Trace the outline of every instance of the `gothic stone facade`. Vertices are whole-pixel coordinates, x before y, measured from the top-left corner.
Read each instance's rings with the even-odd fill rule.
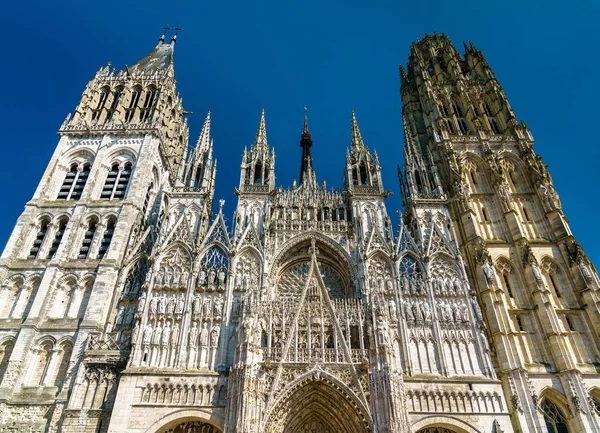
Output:
[[[311,159],[312,140],[305,115],[299,182],[286,190],[275,186],[275,153],[268,143],[264,111],[252,146],[243,153],[233,226],[227,228],[221,202],[216,218],[212,213],[216,169],[208,114],[196,146],[188,150],[188,129],[174,77],[173,55],[175,40],[161,40],[153,52],[122,72],[104,66],[89,83],[74,114],[59,129],[60,141],[36,191],[18,220],[0,261],[0,432],[14,432],[389,433],[561,432],[600,431],[598,276],[569,229],[547,168],[533,149],[533,135],[516,118],[483,55],[471,43],[461,57],[447,37],[434,35],[412,45],[407,69],[400,68],[405,138],[401,188],[405,212],[397,229],[390,224],[378,155],[364,144],[354,112],[342,190],[332,190],[317,182]]]

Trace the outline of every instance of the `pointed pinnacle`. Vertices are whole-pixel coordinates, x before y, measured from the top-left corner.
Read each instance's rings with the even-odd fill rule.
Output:
[[[351,124],[352,132],[351,145],[353,149],[359,148],[363,148],[364,144],[358,125],[356,118],[355,112],[356,111],[352,110],[352,126]]]
[[[310,135],[309,129],[308,128],[307,109],[308,108],[304,107],[304,120],[303,135]]]
[[[257,133],[253,147],[258,148],[268,148],[267,142],[266,125],[265,116],[265,112],[263,108],[262,110]]]
[[[208,149],[210,145],[210,138],[211,114],[209,110],[206,118],[197,143],[196,148]]]

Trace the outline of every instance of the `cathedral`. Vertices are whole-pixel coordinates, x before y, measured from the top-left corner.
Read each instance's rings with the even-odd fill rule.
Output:
[[[261,113],[254,142],[242,154],[239,180],[220,180],[236,186],[237,206],[228,226],[221,199],[213,203],[216,173],[209,112],[195,146],[188,145],[189,129],[174,75],[175,36],[161,37],[154,51],[122,71],[103,66],[88,84],[74,113],[60,127],[58,144],[34,194],[17,221],[0,260],[0,432],[137,433],[555,433],[600,432],[600,281],[594,267],[571,233],[548,169],[534,149],[533,133],[517,118],[484,55],[470,42],[460,54],[445,35],[428,35],[411,46],[407,65],[399,67],[404,139],[399,176],[403,210],[398,227],[390,222],[378,153],[362,139],[356,115],[352,113],[342,189],[330,189],[313,171],[311,152],[313,143],[306,114],[300,136],[299,181],[285,188],[275,185],[275,150],[268,144],[265,112]]]

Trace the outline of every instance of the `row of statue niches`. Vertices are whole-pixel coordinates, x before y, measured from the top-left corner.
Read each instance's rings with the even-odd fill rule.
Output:
[[[227,276],[226,271],[222,269],[217,272],[215,269],[211,269],[207,272],[202,269],[198,275],[196,289],[200,291],[205,290],[211,292],[215,290],[221,292],[225,291],[226,285]]]
[[[431,284],[433,292],[436,296],[460,296],[464,294],[463,286],[458,278],[454,279],[455,280],[432,279]],[[401,290],[404,295],[421,296],[427,296],[427,286],[425,281],[420,278],[411,278],[403,277],[400,279],[400,283]]]
[[[192,315],[196,318],[200,318],[204,321],[211,319],[219,322],[222,318],[224,299],[222,295],[216,295],[214,296],[195,296],[192,302]]]
[[[248,291],[252,287],[257,287],[259,280],[258,275],[258,271],[254,270],[253,272],[247,273],[243,273],[239,272],[235,274],[234,279],[234,291]]]
[[[163,293],[159,292],[150,298],[149,303],[148,314],[150,318],[167,316],[168,317],[180,316],[183,314],[185,305],[185,295],[181,292],[177,293],[178,291],[174,293]],[[139,298],[138,310],[141,314],[144,310],[147,300],[145,290]]]
[[[150,324],[144,325],[142,336],[142,344],[146,346],[152,346],[175,347],[179,345],[180,329],[178,323],[168,320],[164,322],[159,320],[155,325]],[[220,326],[216,324],[210,327],[208,323],[204,321],[200,326],[198,321],[194,321],[189,331],[187,340],[183,343],[190,347],[216,347],[218,344],[218,340],[220,332]],[[137,322],[132,334],[132,340],[135,345],[139,337],[139,325]]]
[[[469,308],[462,300],[436,300],[436,308],[440,322],[447,324],[460,325],[469,324]],[[433,318],[433,312],[428,300],[410,299],[404,299],[403,304],[404,316],[409,323],[431,323]],[[395,310],[395,303],[392,299],[390,302],[390,310]]]

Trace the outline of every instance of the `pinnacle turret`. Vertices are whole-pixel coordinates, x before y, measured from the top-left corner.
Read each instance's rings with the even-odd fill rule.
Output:
[[[311,164],[312,163],[311,156],[312,139],[309,130],[308,126],[307,111],[305,107],[304,116],[304,124],[303,131],[301,136],[300,145],[302,148],[302,155],[300,177],[300,184],[302,184],[305,179],[310,171],[312,171]]]
[[[262,110],[256,137],[253,145],[251,151],[255,151],[257,152],[265,150],[268,151],[267,134],[266,130],[265,111],[263,108]]]
[[[364,143],[362,138],[356,118],[355,112],[356,111],[352,110],[352,121],[351,128],[352,130],[351,147],[353,151],[364,148]]]

